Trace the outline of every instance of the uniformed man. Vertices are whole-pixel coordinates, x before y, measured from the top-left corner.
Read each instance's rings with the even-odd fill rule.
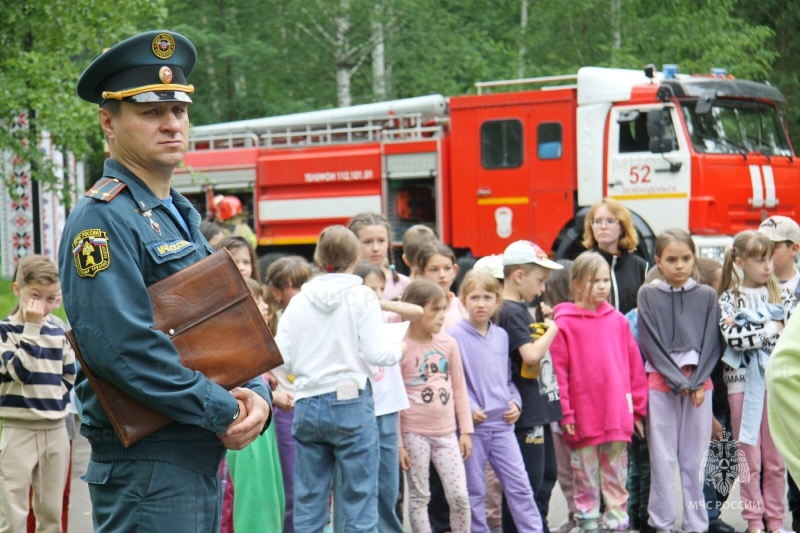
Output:
[[[99,121],[111,152],[102,177],[80,200],[67,220],[59,252],[60,273],[66,312],[87,364],[97,375],[111,382],[138,401],[167,415],[176,422],[126,449],[118,439],[83,373],[78,374],[76,391],[82,403],[83,432],[93,448],[84,480],[89,483],[95,531],[129,531],[210,532],[219,530],[220,512],[218,467],[226,449],[242,449],[265,429],[270,419],[270,391],[258,380],[230,392],[180,364],[178,353],[166,335],[152,329],[153,317],[146,287],[194,263],[213,252],[199,231],[200,217],[187,200],[170,186],[172,174],[187,149],[189,124],[187,113],[194,88],[185,81],[196,61],[195,47],[184,36],[168,31],[151,31],[122,41],[98,57],[83,73],[76,88],[80,98],[99,105]]]

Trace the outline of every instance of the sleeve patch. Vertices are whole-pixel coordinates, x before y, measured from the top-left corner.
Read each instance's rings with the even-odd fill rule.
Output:
[[[107,233],[99,229],[89,229],[81,232],[72,240],[72,249],[77,273],[82,277],[95,277],[96,274],[108,268],[110,264],[110,255],[108,243]]]

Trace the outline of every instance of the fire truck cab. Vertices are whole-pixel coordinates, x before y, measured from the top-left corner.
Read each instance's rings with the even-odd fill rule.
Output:
[[[445,98],[439,95],[193,128],[191,147],[172,183],[185,194],[197,193],[210,181],[217,192],[238,192],[251,207],[260,246],[313,244],[324,225],[344,222],[361,210],[386,213],[393,227],[392,241],[398,245],[407,226],[425,223],[457,251],[477,257],[499,252],[516,239],[532,239],[560,257],[572,257],[579,251],[586,208],[605,197],[614,197],[630,208],[642,238],[641,254],[651,255],[654,236],[671,226],[686,229],[695,237],[701,255],[718,257],[737,231],[756,228],[763,219],[776,213],[794,218],[800,195],[800,173],[779,112],[786,99],[770,85],[732,79],[720,72],[713,76],[686,76],[669,67],[662,72],[585,67],[577,75],[478,83],[477,94]],[[514,85],[538,87],[509,92]]]

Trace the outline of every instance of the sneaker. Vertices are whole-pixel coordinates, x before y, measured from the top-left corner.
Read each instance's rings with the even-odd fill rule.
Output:
[[[551,533],[569,533],[577,527],[577,523],[573,520],[569,519],[566,519],[554,529],[551,530]]]
[[[708,533],[736,533],[735,528],[725,522],[721,519],[717,519],[709,523]]]

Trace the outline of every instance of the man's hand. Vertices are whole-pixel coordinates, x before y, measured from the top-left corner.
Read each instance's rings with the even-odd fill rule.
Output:
[[[487,416],[482,410],[479,406],[473,413],[473,422],[476,426],[486,420]]]
[[[519,407],[512,401],[508,401],[510,409],[503,414],[503,420],[509,424],[515,424],[520,417],[521,413]]]
[[[25,323],[38,324],[42,324],[44,313],[44,306],[41,300],[30,298],[27,303],[21,301],[22,313],[23,319]]]
[[[240,409],[239,418],[228,426],[225,434],[218,436],[227,449],[240,450],[244,448],[257,438],[263,429],[270,414],[270,407],[267,401],[250,389],[239,387],[230,391],[233,396],[244,405],[244,410]]]

